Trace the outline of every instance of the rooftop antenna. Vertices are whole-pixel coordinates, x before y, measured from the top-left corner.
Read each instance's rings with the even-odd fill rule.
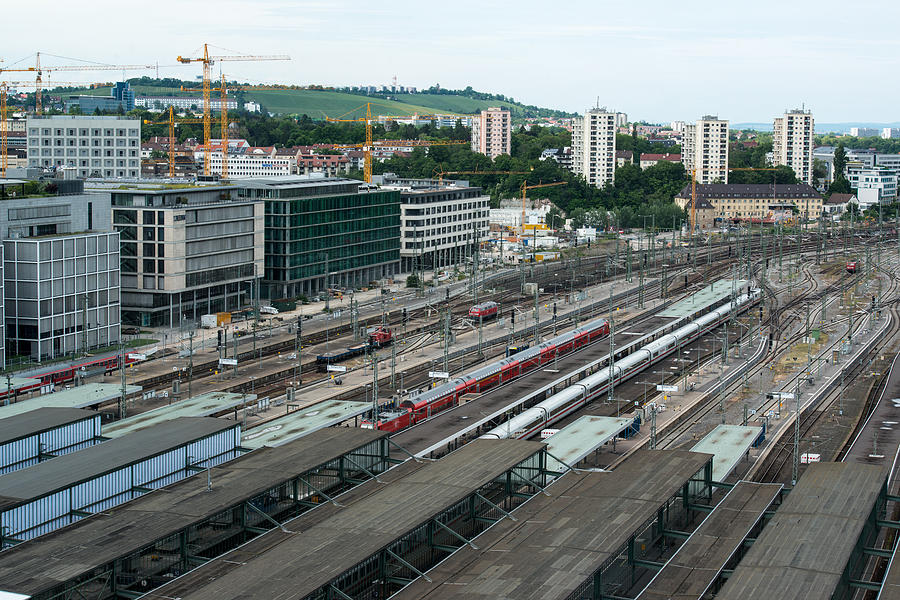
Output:
[[[596,105],[595,109],[599,109],[599,95],[597,96]]]

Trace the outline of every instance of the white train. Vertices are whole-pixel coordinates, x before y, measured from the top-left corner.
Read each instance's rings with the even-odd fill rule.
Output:
[[[671,333],[662,336],[618,361],[610,367],[605,367],[577,383],[533,406],[501,425],[483,434],[481,438],[498,439],[510,438],[525,439],[572,413],[607,392],[611,379],[617,384],[626,380],[712,330],[728,318],[733,310],[740,312],[758,302],[761,297],[761,290],[756,289],[744,294]]]

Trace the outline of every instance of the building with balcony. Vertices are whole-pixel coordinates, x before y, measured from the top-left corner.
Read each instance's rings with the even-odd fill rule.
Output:
[[[729,121],[720,119],[716,116],[706,115],[695,123],[685,124],[682,142],[682,159],[686,171],[690,174],[692,170],[696,170],[696,181],[703,184],[718,183],[727,184],[728,180]]]
[[[814,119],[810,111],[797,109],[784,112],[783,116],[774,119],[773,148],[773,162],[775,166],[784,165],[790,167],[794,172],[799,182],[813,185],[813,179]]]
[[[471,150],[486,155],[492,159],[503,154],[511,154],[511,114],[509,110],[497,107],[492,107],[485,110],[472,119]]]
[[[265,268],[262,286],[262,297],[272,299],[314,295],[328,288],[361,286],[398,273],[400,264],[400,192],[396,190],[381,190],[357,180],[309,175],[257,178],[241,181],[239,192],[244,199],[265,202]]]
[[[616,157],[616,113],[597,107],[586,112],[584,116],[575,118],[572,141],[573,155],[572,168],[573,172],[583,176],[589,184],[599,188],[614,182],[614,175],[617,164]]]

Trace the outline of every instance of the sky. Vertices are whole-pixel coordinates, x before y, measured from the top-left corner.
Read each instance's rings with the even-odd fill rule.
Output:
[[[399,84],[424,88],[434,85],[500,93],[529,104],[580,112],[597,105],[628,113],[630,119],[654,122],[693,120],[710,113],[733,122],[769,122],[786,109],[806,106],[819,122],[900,122],[897,104],[900,64],[900,3],[887,1],[792,0],[743,2],[730,0],[546,1],[523,0],[499,2],[462,0],[451,2],[388,0],[368,2],[345,0],[158,0],[141,4],[104,0],[77,3],[44,0],[38,22],[29,3],[16,2],[4,7],[0,30],[0,68],[28,64],[39,50],[44,65],[78,64],[82,61],[111,64],[159,64],[159,75],[193,79],[202,71],[198,64],[176,66],[176,56],[199,56],[207,42],[216,54],[290,55],[291,61],[218,63],[230,79],[263,83],[342,85],[389,85],[395,75]],[[50,81],[108,81],[122,74],[62,72],[50,75]],[[127,76],[154,75],[155,71],[129,71]]]

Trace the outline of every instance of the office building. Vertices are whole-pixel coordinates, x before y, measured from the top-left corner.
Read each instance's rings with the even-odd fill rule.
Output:
[[[400,272],[414,272],[426,269],[435,269],[464,263],[466,257],[472,255],[476,247],[489,239],[489,225],[490,197],[484,194],[480,188],[467,186],[466,182],[440,184],[434,180],[427,180],[411,185],[392,184],[386,177],[385,189],[394,189],[400,191],[401,212],[400,233],[401,239],[400,254]]]
[[[248,305],[263,272],[264,205],[262,201],[242,198],[237,187],[228,185],[171,186],[144,182],[122,190],[113,184],[98,184],[98,190],[108,187],[112,205],[112,222],[122,241],[122,300],[123,322],[129,325],[177,327],[186,322],[197,322],[203,314],[235,310]]]
[[[26,125],[27,137],[28,166],[48,168],[61,167],[73,167],[78,177],[112,177],[135,178],[140,177],[140,139],[141,125],[139,120],[108,116],[48,116],[44,117],[28,117]]]
[[[228,153],[227,161],[227,177],[233,179],[290,175],[295,162],[291,158],[266,155],[240,154]],[[210,152],[210,171],[214,174],[223,175],[223,152]]]
[[[809,184],[698,184],[696,188],[696,197],[698,201],[698,209],[702,208],[704,201],[712,205],[714,219],[719,222],[758,220],[772,222],[798,215],[801,219],[814,220],[820,217],[823,205],[822,196]],[[689,206],[692,199],[692,187],[689,183],[674,199],[676,204],[683,209]]]
[[[509,110],[497,107],[492,107],[484,110],[472,120],[471,146],[472,151],[486,155],[493,159],[500,155],[511,153],[511,114]]]
[[[848,164],[848,179],[851,187],[855,192],[861,211],[879,204],[888,204],[897,201],[898,174],[896,170],[878,166],[868,168],[860,166],[852,166]]]
[[[203,98],[198,96],[194,97],[186,96],[177,97],[151,96],[135,97],[135,106],[148,109],[165,110],[172,106],[178,111],[185,110],[191,110],[197,112],[203,111]],[[221,112],[221,100],[210,98],[210,109],[215,112]],[[226,106],[228,110],[237,110],[238,104],[236,100],[226,100]]]
[[[111,88],[109,96],[87,95],[70,96],[66,103],[67,111],[71,111],[73,107],[77,106],[83,115],[91,115],[98,111],[114,112],[119,111],[125,112],[135,109],[135,96],[128,82],[118,82]]]
[[[586,112],[584,116],[575,118],[572,141],[573,153],[572,171],[583,176],[589,184],[599,188],[613,183],[616,164],[616,113],[608,111],[604,108],[596,108]]]
[[[881,135],[882,130],[877,128],[857,127],[850,127],[850,135],[854,137],[875,137]]]
[[[400,192],[395,190],[380,190],[356,180],[309,175],[257,178],[241,181],[239,193],[248,200],[265,200],[265,270],[261,295],[272,299],[314,295],[328,288],[361,286],[398,273],[400,260]]]
[[[813,184],[814,119],[810,111],[795,109],[786,112],[774,120],[773,147],[773,164],[777,166],[782,165],[790,167],[800,183]]]
[[[716,116],[706,115],[695,123],[685,124],[682,142],[682,158],[686,171],[690,174],[692,170],[696,170],[696,182],[703,183],[728,183],[728,143],[729,125],[727,120],[721,120]]]

